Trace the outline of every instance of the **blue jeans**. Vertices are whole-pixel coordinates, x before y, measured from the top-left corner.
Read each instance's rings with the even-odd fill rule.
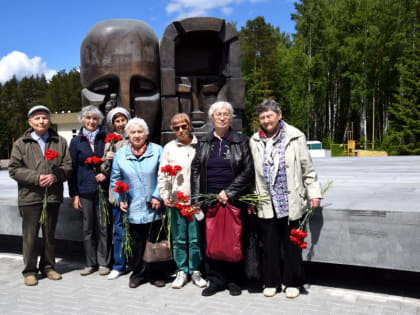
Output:
[[[113,222],[114,226],[113,233],[114,255],[114,264],[112,269],[120,272],[125,271],[126,266],[126,262],[124,253],[122,249],[123,245],[124,232],[123,219],[123,214],[119,207],[113,206]]]

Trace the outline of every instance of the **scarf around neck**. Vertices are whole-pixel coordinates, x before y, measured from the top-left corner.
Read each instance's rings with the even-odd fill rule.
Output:
[[[264,141],[265,145],[263,167],[263,172],[266,183],[269,189],[275,212],[277,218],[281,218],[288,215],[288,203],[287,182],[286,171],[285,154],[286,132],[283,127],[284,127],[283,121],[280,121],[275,133],[272,137],[268,138],[262,129],[259,130],[260,138]]]
[[[129,141],[129,146],[131,151],[136,158],[138,158],[143,155],[146,150],[148,145],[148,141],[146,141],[139,150],[137,150],[133,147],[131,143]]]
[[[98,127],[95,131],[91,132],[84,128],[82,130],[82,134],[88,139],[90,144],[93,145],[95,143],[95,139],[100,130]]]

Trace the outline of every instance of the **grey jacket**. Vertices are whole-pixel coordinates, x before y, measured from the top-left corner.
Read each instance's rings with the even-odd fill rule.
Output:
[[[305,136],[301,131],[283,121],[286,134],[285,152],[286,168],[286,176],[288,191],[289,219],[292,221],[300,219],[303,215],[307,206],[308,200],[315,198],[322,198],[321,191],[321,187],[318,181],[316,172],[313,166],[309,151],[307,147]],[[257,194],[264,195],[269,195],[269,190],[266,183],[263,172],[263,165],[265,144],[260,138],[257,131],[250,139],[250,146],[254,162],[255,174],[255,188]],[[257,212],[259,218],[274,218],[274,211],[271,201],[258,205]]]
[[[39,186],[39,178],[41,174],[48,174],[48,165],[50,164],[51,172],[55,177],[55,182],[48,189],[48,203],[61,203],[63,200],[63,182],[68,179],[72,171],[72,163],[67,144],[65,139],[57,134],[53,129],[49,129],[49,137],[46,142],[46,148],[58,152],[58,157],[50,162],[46,160],[37,141],[32,138],[31,133],[34,129],[30,128],[14,143],[8,167],[10,177],[17,181],[18,185],[18,205],[23,206],[43,203],[45,188]]]

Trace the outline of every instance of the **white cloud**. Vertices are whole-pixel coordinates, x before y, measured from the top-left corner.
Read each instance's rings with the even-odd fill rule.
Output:
[[[233,7],[238,5],[244,2],[256,3],[270,1],[268,0],[169,0],[169,2],[166,6],[166,11],[168,15],[177,15],[176,18],[179,19],[190,17],[209,16],[212,10],[219,10],[225,15],[229,15],[233,12]]]
[[[222,13],[226,15],[230,15],[233,10],[233,8],[231,7],[225,7],[221,8]]]
[[[46,62],[42,61],[41,57],[36,56],[30,59],[25,53],[18,51],[13,51],[0,59],[0,83],[4,83],[9,80],[15,75],[18,80],[26,76],[27,76],[44,74],[47,80],[49,80],[58,72],[52,69],[48,69]]]

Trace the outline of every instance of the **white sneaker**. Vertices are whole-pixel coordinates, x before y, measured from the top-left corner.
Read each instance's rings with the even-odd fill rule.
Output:
[[[181,288],[186,284],[188,279],[187,278],[187,274],[183,271],[178,271],[175,279],[172,283],[171,287],[175,289],[179,289]]]
[[[196,271],[198,270],[192,272],[191,278],[194,284],[200,288],[203,288],[207,286],[207,282],[206,280],[202,278],[200,271]]]
[[[273,297],[276,293],[277,289],[274,287],[270,287],[268,288],[264,288],[263,293],[264,296],[269,297]]]
[[[294,287],[287,287],[285,291],[286,297],[289,298],[295,298],[299,296],[300,294],[300,292],[298,288]]]
[[[117,270],[112,270],[109,274],[107,278],[109,280],[114,280],[118,278],[118,277],[123,273]]]

